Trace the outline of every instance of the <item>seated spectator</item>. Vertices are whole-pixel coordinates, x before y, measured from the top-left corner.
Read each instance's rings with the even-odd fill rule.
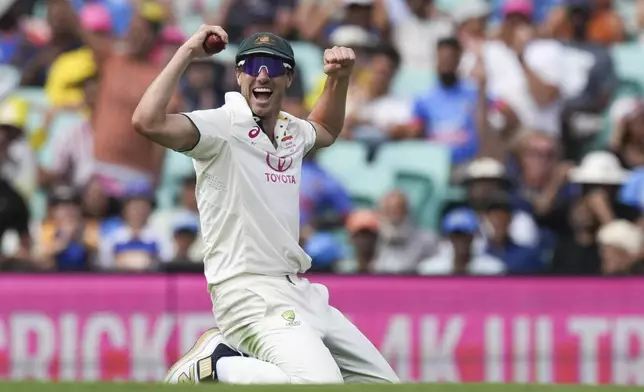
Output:
[[[309,237],[309,238],[304,245],[304,250],[312,258],[312,266],[306,273],[332,273],[336,271],[337,266],[343,262],[344,258],[344,253],[341,245],[332,234],[326,233],[316,233]]]
[[[160,232],[154,227],[149,224],[149,217],[152,210],[152,193],[148,185],[141,185],[141,190],[134,186],[126,192],[123,207],[123,226],[112,231],[101,240],[99,251],[99,263],[101,268],[106,269],[130,271],[141,271],[157,269],[159,262],[170,260],[172,256],[171,248]]]
[[[407,197],[401,191],[393,191],[385,196],[381,201],[379,206],[380,224],[376,257],[371,266],[372,272],[390,274],[410,274],[416,272],[418,263],[436,252],[437,238],[431,233],[421,230],[413,223],[409,208]]]
[[[68,184],[80,188],[85,187],[94,174],[94,132],[92,126],[98,90],[98,77],[94,75],[80,81],[83,93],[83,104],[82,109],[89,113],[89,117],[79,125],[64,132],[60,132],[53,137],[52,144],[52,151],[53,163],[39,167],[39,178],[40,186],[45,188],[56,184]]]
[[[533,274],[541,272],[546,269],[541,250],[536,246],[523,246],[515,243],[510,235],[510,225],[514,212],[510,195],[502,192],[495,192],[482,199],[478,209],[483,233],[486,239],[486,246],[485,253],[502,261],[508,274]]]
[[[175,219],[173,230],[173,234],[174,254],[170,262],[186,263],[195,262],[202,262],[203,258],[201,257],[197,259],[193,258],[191,254],[192,249],[199,237],[200,227],[198,217],[193,214],[188,213]]]
[[[517,201],[521,204],[517,207],[523,208],[528,212],[533,212],[540,215],[545,214],[559,204],[569,199],[575,195],[575,187],[568,183],[568,173],[574,165],[570,162],[560,161],[561,151],[556,139],[551,136],[541,132],[531,131],[524,131],[517,135],[511,146],[512,159],[516,166],[516,189]]]
[[[368,274],[373,272],[373,261],[375,260],[378,243],[378,235],[380,227],[380,223],[378,215],[374,211],[368,210],[356,210],[347,218],[346,227],[353,252],[354,259],[345,260],[337,265],[336,271],[340,273],[345,273]]]
[[[87,103],[85,82],[97,76],[98,68],[92,51],[88,46],[83,47],[61,54],[52,63],[46,80],[45,91],[52,105],[56,107],[75,108],[81,108]],[[80,10],[79,18],[82,28],[92,33],[96,40],[100,40],[105,45],[110,46],[113,40],[112,23],[109,11],[105,5],[98,3],[92,3],[85,6]]]
[[[644,264],[642,254],[644,247],[644,236],[642,229],[630,222],[623,220],[616,220],[601,228],[597,235],[597,240],[600,246],[601,262],[602,275],[629,275],[634,274],[641,275],[644,270]]]
[[[478,98],[477,87],[466,81],[460,80],[457,71],[460,62],[462,51],[460,44],[456,38],[445,38],[438,41],[437,65],[438,83],[430,92],[416,99],[413,110],[414,124],[406,129],[400,129],[404,133],[402,137],[409,136],[426,138],[434,142],[444,144],[450,147],[452,151],[452,162],[456,165],[463,164],[477,155],[479,147],[479,140],[477,130],[482,124],[478,124],[477,110]]]
[[[390,91],[390,87],[398,69],[400,60],[396,52],[392,49],[377,49],[371,58],[371,63],[368,67],[369,83],[365,85],[358,91],[354,90],[351,111],[348,111],[342,136],[346,138],[362,141],[374,146],[388,140],[391,136],[395,136],[396,128],[408,123],[411,119],[411,113],[408,102],[400,97],[394,96]]]
[[[476,210],[488,195],[500,192],[511,192],[513,188],[513,183],[507,174],[504,166],[495,159],[486,157],[477,159],[473,161],[467,166],[463,184],[466,190],[466,201],[467,205]],[[535,246],[540,242],[539,231],[537,226],[531,214],[518,208],[524,203],[519,199],[514,201],[514,208],[511,223],[509,230],[512,241],[521,246],[531,247]]]
[[[475,240],[479,234],[479,223],[476,215],[472,210],[465,208],[458,208],[448,212],[442,220],[442,238],[438,246],[438,250],[435,255],[420,262],[418,266],[418,273],[422,275],[496,275],[503,274],[506,268],[505,264],[500,260],[482,252],[482,247],[477,245]]]
[[[73,188],[63,186],[55,188],[52,192],[49,205],[49,219],[42,224],[38,244],[39,249],[37,257],[43,268],[61,271],[87,271],[93,269],[99,242],[99,228],[96,223],[87,221],[83,218],[79,196]]]
[[[105,237],[113,230],[122,226],[123,222],[120,216],[120,206],[117,199],[111,198],[107,195],[100,182],[97,178],[92,177],[81,191],[81,207],[86,220],[99,226],[101,237]]]
[[[31,250],[31,238],[29,230],[29,223],[30,215],[28,207],[24,199],[14,188],[9,182],[0,177],[0,264],[8,262],[9,258],[26,259],[30,256]],[[16,244],[12,246],[7,245],[9,235],[14,235]]]
[[[0,103],[0,176],[8,181],[25,197],[31,197],[35,191],[36,175],[36,159],[32,150],[26,137],[27,127],[27,119],[29,108],[28,102],[22,99],[11,97]]]
[[[633,97],[629,97],[616,100],[611,107],[610,114],[611,125],[612,129],[610,141],[610,148],[620,159],[626,168],[636,169],[644,166],[644,103],[641,99]]]
[[[568,39],[582,34],[587,37],[592,42],[602,45],[610,45],[625,41],[626,36],[624,24],[618,12],[613,9],[613,0],[565,0],[561,6],[555,8],[551,11],[545,24],[545,33],[558,39]],[[582,19],[584,23],[575,23],[581,21]]]
[[[546,132],[556,137],[560,136],[560,116],[562,108],[561,87],[565,76],[563,64],[563,46],[554,40],[543,40],[535,39],[535,32],[531,24],[533,9],[532,3],[528,0],[507,0],[503,7],[504,18],[500,32],[499,39],[487,41],[483,47],[483,54],[487,77],[488,94],[504,105],[510,106],[519,118],[521,124],[530,129]]]
[[[455,27],[449,17],[440,12],[434,1],[426,0],[390,0],[385,2],[386,9],[389,17],[389,27],[392,44],[400,54],[402,66],[406,68],[425,69],[433,68],[436,63],[436,45],[439,38],[454,34]],[[409,37],[423,37],[420,46],[418,41]]]
[[[177,204],[173,208],[155,211],[150,218],[150,227],[154,227],[156,231],[162,236],[165,242],[172,243],[176,233],[176,222],[179,220],[195,220],[199,223],[199,213],[195,194],[196,186],[196,177],[190,176],[183,179],[182,185],[177,200]],[[204,256],[204,249],[205,245],[201,236],[199,234],[193,243],[191,243],[188,254],[190,260],[202,261]],[[178,250],[175,249],[172,253],[176,254]]]
[[[346,219],[352,209],[352,202],[347,192],[341,183],[331,176],[320,167],[315,159],[315,151],[311,151],[304,158],[302,165],[302,171],[300,189],[300,227],[311,227],[317,230],[328,230],[343,227]]]
[[[546,214],[537,217],[540,224],[554,231],[558,239],[554,252],[552,262],[552,269],[555,274],[590,275],[600,274],[601,264],[596,239],[599,228],[617,219],[636,220],[640,217],[639,209],[624,204],[618,200],[618,192],[620,187],[629,175],[620,165],[616,157],[608,152],[599,151],[590,153],[584,158],[580,166],[570,171],[569,180],[581,187],[581,195],[561,204]]]

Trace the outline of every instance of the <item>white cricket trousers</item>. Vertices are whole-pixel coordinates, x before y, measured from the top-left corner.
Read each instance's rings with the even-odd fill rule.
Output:
[[[350,382],[355,383],[395,383],[400,381],[394,371],[376,348],[358,329],[335,308],[329,305],[327,288],[319,284],[312,284],[306,279],[293,276],[274,277],[257,275],[243,275],[211,287],[210,291],[216,322],[226,342],[235,349],[252,357],[274,364],[285,373],[292,383],[311,383],[320,384]]]

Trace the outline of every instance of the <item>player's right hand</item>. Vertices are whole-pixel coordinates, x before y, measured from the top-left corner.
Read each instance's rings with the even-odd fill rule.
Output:
[[[222,27],[211,25],[201,25],[197,31],[184,43],[182,47],[188,50],[190,57],[194,59],[199,58],[210,57],[211,55],[207,54],[203,46],[207,36],[213,34],[219,36],[228,45],[228,36]]]

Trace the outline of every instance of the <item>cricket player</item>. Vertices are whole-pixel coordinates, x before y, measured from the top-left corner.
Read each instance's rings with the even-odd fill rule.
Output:
[[[212,302],[215,321],[227,346],[252,358],[245,358],[246,374],[257,373],[258,383],[262,374],[268,382],[300,383],[397,382],[398,378],[386,361],[364,335],[336,309],[328,304],[328,289],[298,276],[310,267],[312,261],[299,245],[299,191],[302,159],[311,149],[331,146],[343,128],[348,85],[355,59],[353,50],[341,46],[325,50],[323,60],[327,80],[324,89],[307,121],[280,111],[286,90],[291,84],[296,66],[293,50],[285,39],[269,33],[253,34],[240,44],[236,58],[236,77],[242,93],[231,92],[226,94],[225,104],[219,108],[180,114],[166,114],[169,102],[178,85],[181,75],[192,60],[207,56],[202,46],[209,35],[215,34],[227,43],[227,35],[221,27],[204,25],[182,46],[144,94],[133,116],[133,125],[140,134],[163,146],[192,157],[197,177],[197,199],[205,245],[205,273]],[[190,358],[197,366],[197,379],[220,368],[200,359],[213,356],[212,347],[198,343]]]

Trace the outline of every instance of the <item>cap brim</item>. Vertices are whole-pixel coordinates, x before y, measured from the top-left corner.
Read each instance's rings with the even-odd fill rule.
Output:
[[[628,177],[626,173],[622,173],[616,174],[610,177],[599,176],[595,174],[582,171],[577,169],[572,169],[569,178],[572,183],[582,184],[609,185],[621,185],[626,181]]]
[[[471,184],[472,182],[485,180],[490,181],[497,181],[501,183],[505,186],[510,186],[512,185],[512,181],[507,177],[487,176],[479,176],[477,177],[467,177],[462,180],[462,184],[465,185]]]
[[[236,60],[250,55],[257,54],[266,54],[275,57],[279,58],[294,65],[295,64],[295,60],[275,50],[268,48],[256,48],[241,52],[236,55]]]
[[[470,235],[474,235],[476,232],[476,230],[470,230],[463,228],[458,227],[456,228],[452,228],[448,230],[444,230],[445,233],[449,235],[458,234]]]

